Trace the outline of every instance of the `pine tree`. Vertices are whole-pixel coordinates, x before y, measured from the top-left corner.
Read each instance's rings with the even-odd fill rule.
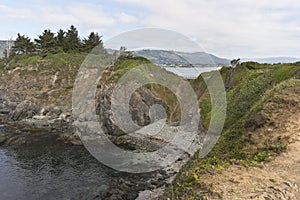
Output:
[[[67,50],[66,43],[66,36],[65,38],[66,32],[64,30],[60,29],[57,33],[56,37],[55,37],[57,45],[59,49],[65,51]]]
[[[92,32],[91,32],[87,39],[84,39],[83,42],[83,51],[89,53],[93,50],[92,54],[93,53],[97,53],[95,54],[104,53],[105,51],[103,45],[102,39],[100,38],[103,37],[98,35],[100,34]],[[96,47],[98,48],[95,48]]]
[[[80,52],[81,50],[81,41],[78,35],[78,31],[77,30],[72,24],[70,28],[67,32],[66,35],[66,52]]]
[[[12,53],[15,54],[28,54],[33,52],[36,51],[36,47],[29,37],[27,37],[24,35],[20,35],[20,33],[18,33],[16,40],[13,46],[12,47]]]
[[[54,33],[52,32],[48,29],[49,30],[43,30],[45,31],[41,34],[43,35],[38,36],[39,38],[40,39],[35,39],[35,41],[37,44],[38,50],[44,55],[48,54],[49,53],[57,53],[58,51],[57,43],[55,37],[54,38]]]

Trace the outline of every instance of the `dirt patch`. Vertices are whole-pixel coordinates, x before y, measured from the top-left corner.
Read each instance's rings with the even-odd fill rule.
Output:
[[[288,144],[287,150],[271,161],[267,163],[263,164],[261,168],[257,167],[246,167],[239,165],[234,165],[230,166],[221,173],[213,176],[204,175],[203,179],[205,183],[213,185],[213,189],[216,194],[208,196],[207,199],[250,199],[283,200],[287,199],[296,200],[300,198],[300,111],[300,87],[295,87],[278,94],[272,101],[267,103],[264,108],[262,113],[270,120],[262,127],[249,132],[256,143],[255,146],[261,146],[263,142],[267,140],[274,141],[280,141]]]

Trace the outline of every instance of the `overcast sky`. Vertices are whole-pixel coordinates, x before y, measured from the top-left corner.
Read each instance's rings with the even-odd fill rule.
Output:
[[[120,33],[144,27],[154,27],[172,30],[184,34],[200,45],[206,51],[226,58],[246,57],[292,56],[300,58],[300,0],[294,0],[181,0],[83,0],[69,1],[55,0],[51,1],[37,0],[18,1],[6,0],[0,0],[0,18],[1,22],[0,39],[6,39],[15,38],[18,32],[34,38],[45,29],[56,31],[61,28],[67,29],[72,23],[78,28],[82,37],[87,36],[89,32],[95,31],[103,35],[105,40]]]

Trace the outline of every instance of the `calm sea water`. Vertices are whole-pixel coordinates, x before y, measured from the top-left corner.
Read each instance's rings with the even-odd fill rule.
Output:
[[[203,68],[197,67],[184,67],[180,68],[172,67],[164,67],[166,70],[176,74],[184,78],[190,78],[194,79],[198,77],[201,73],[208,72],[219,69],[220,68],[214,67],[201,67]]]
[[[109,184],[112,180],[117,179],[123,175],[111,169],[106,167],[92,157],[83,146],[73,146],[57,141],[55,136],[45,133],[41,133],[37,136],[26,136],[27,143],[23,145],[14,145],[10,146],[4,145],[0,146],[0,199],[5,200],[16,199],[20,200],[35,199],[92,199],[105,190],[110,190]],[[3,126],[0,130],[0,134],[9,131],[11,131]]]

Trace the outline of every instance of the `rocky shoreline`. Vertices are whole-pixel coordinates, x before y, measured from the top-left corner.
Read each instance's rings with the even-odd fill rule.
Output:
[[[83,145],[74,126],[73,121],[71,103],[72,85],[75,79],[75,75],[67,77],[54,71],[51,73],[36,72],[30,68],[18,69],[9,71],[0,76],[0,124],[7,124],[16,128],[18,134],[4,134],[0,135],[0,144],[9,145],[20,145],[25,144],[27,139],[24,135],[42,131],[57,135],[58,139],[70,144],[77,145]],[[148,199],[156,197],[162,194],[164,190],[172,181],[183,165],[190,159],[190,155],[183,151],[182,156],[174,163],[164,169],[147,174],[138,174],[134,175],[138,183],[121,179],[112,184],[111,189],[96,196],[100,199]],[[104,131],[115,144],[138,152],[154,151],[165,145],[162,141],[133,137],[125,133],[115,125],[115,120],[110,110],[112,89],[115,87],[115,83],[108,83],[100,81],[100,86],[97,95],[97,99],[96,111],[99,117],[100,123]],[[159,104],[167,109],[167,105],[157,97],[147,88],[139,88],[133,95],[130,102],[130,111],[133,121],[142,127],[149,125],[151,121],[149,114],[149,110],[153,104]],[[139,181],[139,177],[143,177],[143,184]],[[72,67],[75,71],[76,67]]]
[[[67,109],[62,107],[54,106],[43,107],[35,102],[32,101],[19,99],[15,100],[5,99],[6,96],[3,91],[0,91],[1,95],[0,102],[0,120],[1,124],[7,124],[14,127],[24,131],[43,131],[58,134],[60,138],[72,143],[72,144],[79,145],[81,144],[80,139],[76,135],[75,127],[71,124],[73,123],[72,117],[70,112],[66,111]]]
[[[83,145],[76,133],[75,128],[72,124],[72,116],[67,112],[57,107],[44,108],[40,108],[35,104],[26,100],[22,101],[18,104],[15,104],[1,98],[0,109],[1,114],[0,119],[1,124],[6,124],[15,128],[16,132],[13,134],[4,134],[0,135],[0,144],[9,145],[21,145],[26,143],[28,134],[34,135],[34,133],[41,132],[47,132],[50,134],[57,134],[59,140],[75,145]],[[190,159],[190,155],[184,153],[178,160],[166,169],[161,170],[146,174],[136,174],[136,183],[131,182],[134,180],[128,180],[121,178],[114,181],[109,186],[110,190],[97,195],[96,198],[103,199],[148,199],[157,197],[163,194],[166,187],[171,183],[182,166]],[[115,144],[138,149],[138,151],[153,151],[162,145],[160,144],[155,144],[146,140],[138,140],[126,135],[116,137],[112,136]],[[142,179],[147,180],[143,184],[139,182],[140,177],[145,177]]]

